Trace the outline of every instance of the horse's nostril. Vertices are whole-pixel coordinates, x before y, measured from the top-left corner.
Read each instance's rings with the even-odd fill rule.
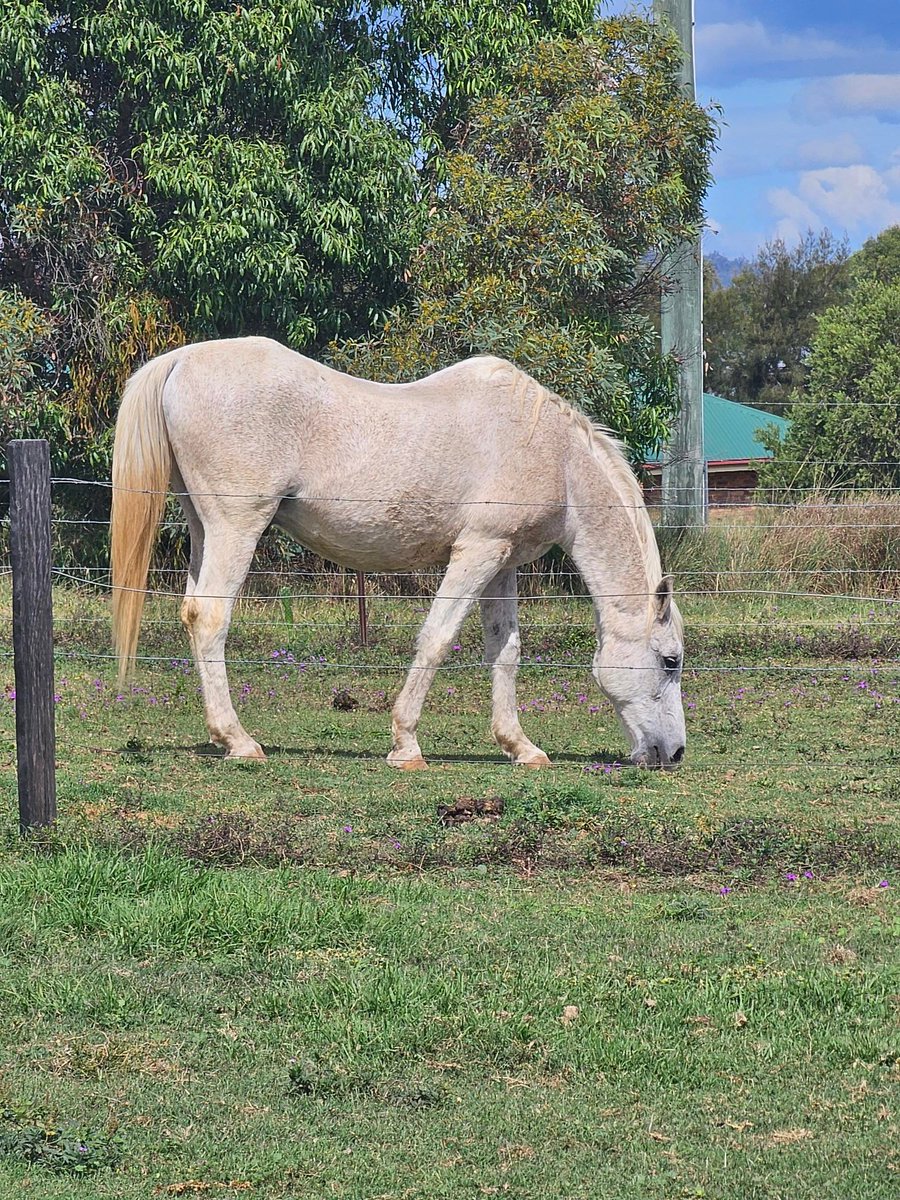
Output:
[[[685,747],[682,746],[675,750],[671,757],[671,761],[676,764],[680,763],[684,757]]]

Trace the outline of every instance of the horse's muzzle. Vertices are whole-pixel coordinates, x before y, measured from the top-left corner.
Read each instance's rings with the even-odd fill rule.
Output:
[[[632,763],[636,766],[652,769],[660,769],[669,770],[673,769],[681,763],[686,749],[683,745],[674,750],[670,755],[661,747],[655,745],[633,752],[632,757]]]

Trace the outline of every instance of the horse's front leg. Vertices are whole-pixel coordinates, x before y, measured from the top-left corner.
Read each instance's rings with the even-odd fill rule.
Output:
[[[190,587],[182,606],[182,620],[189,634],[202,689],[206,720],[210,739],[227,750],[229,758],[266,759],[261,747],[244,729],[232,705],[225,664],[225,645],[235,600],[246,576],[256,544],[256,539],[237,539],[233,537],[211,537],[207,534],[203,548],[202,565],[192,593]]]
[[[485,657],[492,670],[492,735],[505,754],[515,763],[530,767],[548,766],[550,761],[546,754],[530,741],[521,728],[517,710],[515,681],[520,657],[520,642],[515,568],[501,570],[488,585],[481,601],[481,614],[485,644]]]
[[[510,553],[507,543],[492,541],[455,546],[450,563],[418,637],[415,657],[404,685],[394,705],[392,715],[392,750],[387,759],[390,765],[404,769],[419,769],[427,766],[415,735],[425,698],[436,673],[445,658],[463,623],[487,583],[497,572]]]

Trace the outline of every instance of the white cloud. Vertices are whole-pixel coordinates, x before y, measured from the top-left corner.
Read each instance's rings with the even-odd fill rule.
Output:
[[[798,35],[771,31],[758,20],[741,22],[698,24],[695,34],[695,48],[698,59],[702,59],[705,72],[714,72],[739,60],[752,60],[773,62],[804,62],[825,60],[842,56],[844,49],[841,44],[811,30]]]
[[[889,42],[882,36],[864,33],[852,40],[831,37],[813,27],[791,32],[766,25],[759,19],[698,23],[695,30],[695,46],[698,74],[707,83],[732,84],[742,80],[766,78],[815,77],[854,70],[892,72],[900,68],[900,51],[894,41]]]
[[[900,123],[900,73],[887,74],[846,74],[808,84],[797,95],[797,105],[801,114],[811,121],[824,121],[836,117],[859,116],[873,116],[882,121]]]
[[[767,195],[770,203],[775,211],[779,215],[775,225],[773,236],[789,244],[798,243],[809,228],[820,228],[824,223],[816,212],[811,208],[807,202],[785,187],[769,190]]]
[[[847,166],[862,162],[867,157],[858,140],[849,133],[843,132],[830,137],[825,137],[808,140],[798,145],[792,155],[785,157],[781,165],[787,167],[797,166],[811,168],[830,166]]]
[[[817,229],[827,225],[834,229],[853,231],[883,228],[900,222],[900,173],[896,168],[880,173],[870,166],[857,164],[852,166],[832,167],[802,173],[795,189],[781,188],[769,190],[767,197],[777,217],[776,235],[795,242],[808,228]]]

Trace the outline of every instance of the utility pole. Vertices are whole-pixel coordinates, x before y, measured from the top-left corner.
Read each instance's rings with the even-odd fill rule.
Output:
[[[670,290],[661,299],[661,347],[664,354],[673,352],[679,361],[678,389],[681,406],[662,457],[662,501],[664,526],[680,528],[704,526],[707,519],[707,497],[703,434],[702,248],[700,232],[677,244],[667,256],[662,268]],[[668,23],[677,33],[683,49],[681,85],[691,99],[695,99],[694,57],[693,50],[694,0],[652,0],[656,23]]]

